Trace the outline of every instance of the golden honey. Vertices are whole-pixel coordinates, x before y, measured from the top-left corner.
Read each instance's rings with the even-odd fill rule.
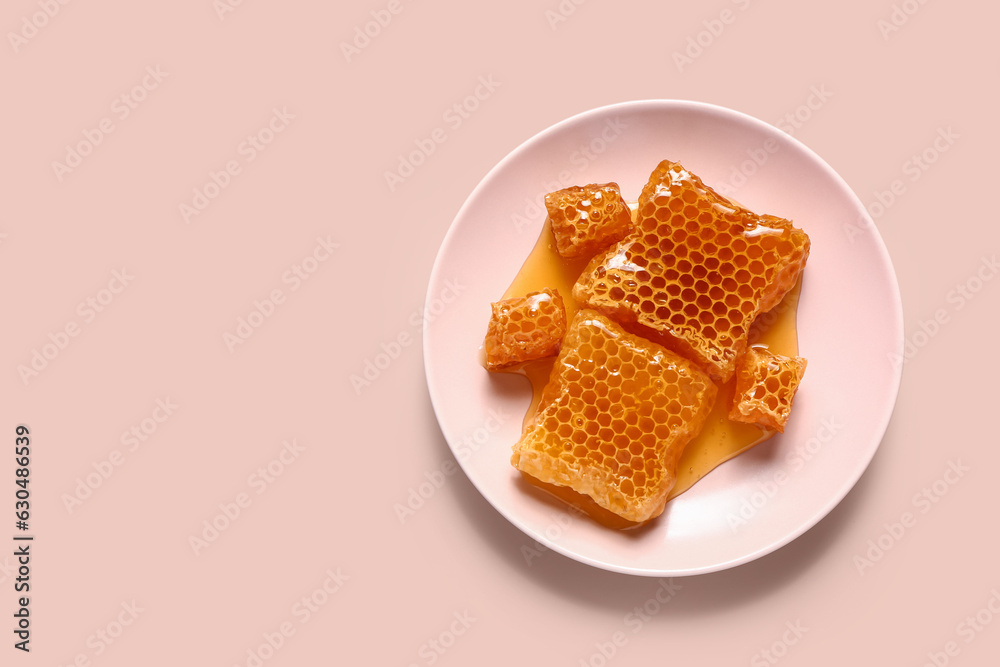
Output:
[[[795,284],[809,255],[809,237],[787,220],[773,216],[755,214],[719,194],[677,163],[664,160],[652,173],[638,200],[634,233],[596,255],[574,287],[574,298],[649,338],[699,363],[717,382],[724,383],[733,375],[736,363],[747,347],[750,327],[758,315],[773,308]]]
[[[735,379],[719,385],[718,396],[704,421],[702,431],[683,449],[676,467],[676,480],[666,499],[671,499],[681,494],[719,465],[769,438],[773,432],[754,425],[729,420],[728,414],[734,395],[735,383]],[[550,223],[547,219],[536,244],[504,295],[505,299],[540,291],[546,288],[557,290],[563,297],[567,320],[573,320],[581,305],[573,296],[573,287],[588,264],[588,258],[563,259],[555,247]],[[746,326],[748,344],[788,356],[797,355],[797,337],[795,327],[795,316],[800,287],[798,281],[777,305]],[[558,486],[523,474],[527,481],[546,490],[607,526],[621,528],[637,525],[598,505],[589,497],[564,486]],[[555,362],[555,356],[517,366],[507,371],[525,375],[532,387],[532,399],[523,424],[528,425],[534,418]],[[634,219],[637,203],[630,203]]]
[[[735,395],[729,416],[732,420],[756,424],[769,429],[783,432],[791,411],[795,393],[806,369],[807,362],[804,358],[780,355],[770,350],[751,347],[737,363]]]
[[[547,194],[545,198],[546,209],[551,223],[557,251],[563,258],[591,257],[597,252],[620,240],[632,231],[631,211],[621,196],[619,186],[615,183],[571,187]]]
[[[717,388],[706,373],[690,361],[646,339],[625,331],[621,326],[593,310],[579,310],[570,325],[534,416],[514,448],[511,463],[519,470],[547,483],[568,487],[591,497],[601,506],[629,521],[641,522],[661,514],[669,490],[675,485],[677,461],[691,438],[701,430],[715,400]]]
[[[492,314],[484,345],[486,368],[491,371],[496,371],[525,362],[553,356],[557,354],[566,331],[565,309],[561,295],[552,289],[546,288],[520,297],[506,298],[491,304]]]

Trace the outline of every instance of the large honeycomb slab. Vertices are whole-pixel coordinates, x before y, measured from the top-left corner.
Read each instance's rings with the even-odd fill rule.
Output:
[[[617,183],[608,183],[571,187],[547,194],[545,202],[558,252],[563,258],[570,259],[592,256],[632,232],[631,210],[623,199]]]
[[[546,483],[564,486],[591,497],[598,505],[630,521],[641,522],[661,514],[669,492],[676,482],[676,464],[687,443],[700,432],[714,403],[718,390],[707,375],[691,362],[657,344],[630,333],[606,317],[592,310],[579,310],[569,328],[537,411],[514,448],[512,459],[514,467]]]
[[[739,360],[736,370],[736,384],[733,404],[729,416],[730,420],[756,424],[764,428],[783,432],[791,411],[794,397],[807,365],[806,359],[775,354],[768,350],[750,347]]]
[[[547,288],[540,291],[530,293],[525,296],[505,299],[491,304],[492,314],[484,344],[487,370],[498,371],[525,362],[556,355],[559,351],[561,342],[566,330],[566,313],[563,300],[557,290]]]
[[[810,246],[808,236],[787,220],[769,215],[758,215],[721,196],[676,162],[664,161],[653,171],[639,198],[635,232],[593,258],[574,287],[574,298],[699,363],[717,381],[726,382],[734,373],[736,362],[746,349],[748,333],[755,318],[775,306],[795,284],[807,260]]]

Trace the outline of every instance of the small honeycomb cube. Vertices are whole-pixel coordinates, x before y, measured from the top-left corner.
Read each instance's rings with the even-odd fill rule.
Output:
[[[589,257],[626,236],[632,229],[631,211],[621,196],[619,186],[615,183],[571,187],[545,195],[545,202],[556,243],[557,252],[566,259]]]
[[[793,399],[807,366],[805,358],[779,355],[762,348],[750,347],[737,363],[734,402],[729,415],[731,420],[755,424],[767,429],[783,432],[792,408]]]
[[[485,341],[486,366],[489,371],[497,371],[520,363],[556,355],[559,351],[561,342],[566,330],[566,312],[562,296],[555,289],[545,289],[525,296],[506,299],[491,304],[492,314]]]
[[[718,383],[731,378],[737,361],[748,345],[748,333],[755,318],[775,306],[795,284],[808,258],[810,243],[807,235],[787,220],[769,215],[758,215],[721,196],[676,162],[664,161],[652,173],[639,198],[635,231],[592,259],[574,287],[573,295],[578,301],[636,329],[644,335],[700,363]]]
[[[717,388],[706,374],[689,361],[655,343],[625,331],[610,319],[590,309],[578,311],[568,330],[537,411],[514,448],[511,462],[515,468],[545,483],[568,487],[593,499],[600,506],[631,522],[642,522],[659,515],[676,480],[677,461],[688,443],[700,432],[717,396]]]

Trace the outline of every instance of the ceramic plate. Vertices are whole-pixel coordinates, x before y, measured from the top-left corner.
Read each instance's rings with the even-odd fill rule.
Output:
[[[613,571],[648,576],[676,576],[716,571],[748,562],[785,545],[817,523],[843,499],[867,468],[886,430],[899,387],[901,369],[890,360],[903,346],[902,308],[896,279],[885,246],[857,196],[819,156],[775,127],[738,112],[701,103],[659,100],[624,103],[592,110],[563,121],[525,142],[490,171],[465,202],[446,236],[433,267],[427,296],[424,350],[429,391],[440,426],[460,465],[481,494],[505,517],[538,543],[576,560]],[[804,275],[798,315],[799,353],[810,361],[786,432],[717,468],[687,492],[668,503],[663,515],[642,530],[621,532],[603,528],[525,485],[509,461],[530,397],[530,386],[522,377],[486,373],[478,355],[490,314],[490,303],[501,297],[536,241],[544,221],[543,194],[571,185],[617,181],[626,199],[636,199],[651,171],[663,158],[678,161],[709,184],[755,211],[789,218],[809,234],[813,246]]]

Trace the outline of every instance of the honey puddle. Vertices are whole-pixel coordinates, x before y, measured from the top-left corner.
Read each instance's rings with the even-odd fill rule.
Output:
[[[771,437],[774,433],[750,424],[730,421],[727,416],[734,392],[735,377],[719,388],[718,397],[701,433],[688,444],[678,464],[676,484],[668,496],[668,500],[681,494],[719,465]],[[547,219],[535,246],[502,298],[519,296],[548,287],[557,289],[563,297],[569,322],[580,307],[572,296],[572,288],[590,259],[564,260],[556,251],[549,223]],[[796,312],[801,285],[801,279],[779,304],[769,312],[758,317],[750,331],[750,344],[757,347],[765,347],[776,353],[788,356],[797,356]],[[601,507],[588,497],[568,488],[542,483],[527,475],[521,475],[526,481],[547,491],[583,511],[602,524],[615,528],[635,526]],[[526,376],[532,385],[532,400],[524,419],[525,424],[533,417],[556,359],[551,357],[505,371]],[[633,214],[635,218],[635,204],[631,203]]]

